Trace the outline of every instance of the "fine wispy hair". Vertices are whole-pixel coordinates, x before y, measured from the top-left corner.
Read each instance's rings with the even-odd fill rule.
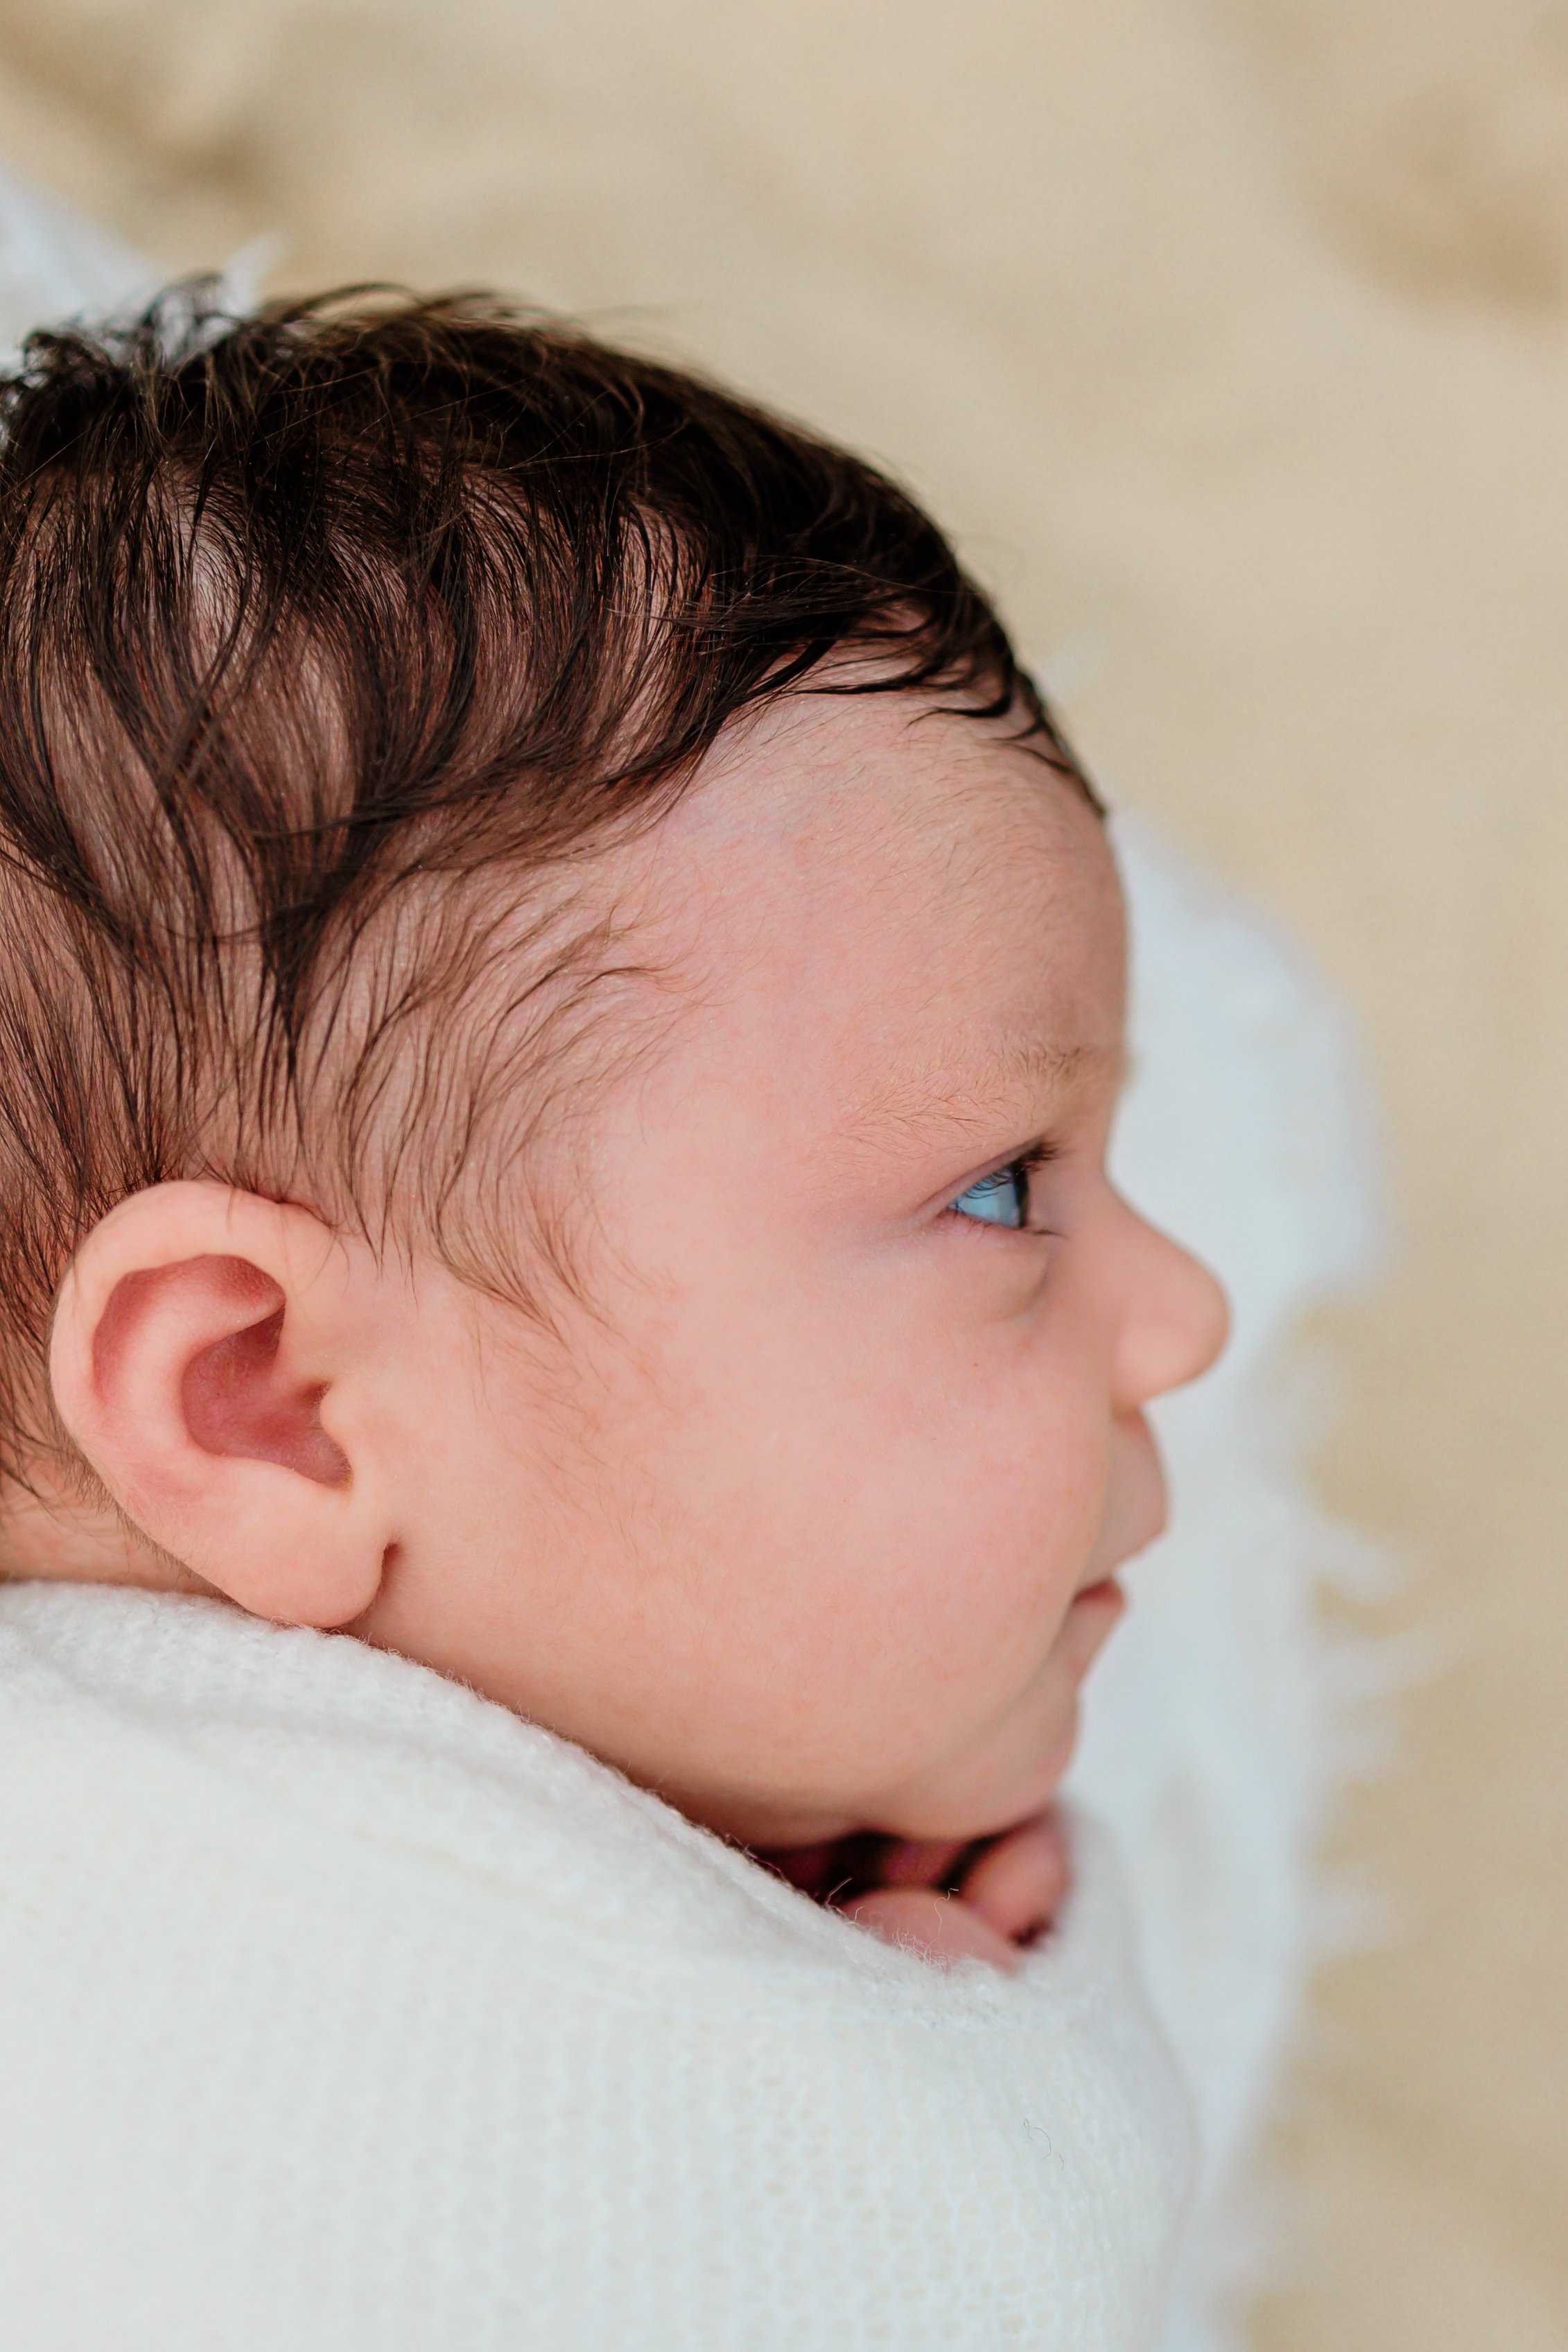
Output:
[[[876,469],[701,381],[483,296],[420,299],[361,289],[230,320],[187,285],[127,325],[35,334],[0,395],[0,1478],[20,1479],[57,1443],[43,1370],[54,1297],[80,1236],[121,1198],[163,1180],[208,1176],[311,1205],[332,1224],[441,1258],[465,1280],[526,1300],[529,1252],[551,1247],[525,1181],[530,1152],[586,1094],[614,1014],[643,980],[636,944],[592,887],[594,857],[617,832],[657,817],[738,715],[793,691],[906,693],[1013,725],[1066,775],[1077,772],[991,607],[919,506]]]

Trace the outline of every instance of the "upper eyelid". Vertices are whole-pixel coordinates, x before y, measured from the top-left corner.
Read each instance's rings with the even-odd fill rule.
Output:
[[[1042,1136],[994,1159],[960,1181],[946,1187],[940,1197],[950,1203],[992,1176],[1002,1174],[1018,1166],[1032,1171],[1062,1157],[1062,1147],[1050,1138]]]

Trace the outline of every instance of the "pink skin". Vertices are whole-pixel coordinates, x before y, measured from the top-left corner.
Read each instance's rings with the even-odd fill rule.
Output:
[[[1164,1485],[1143,1409],[1214,1360],[1226,1319],[1213,1279],[1118,1198],[1104,1170],[1122,1057],[1124,948],[1121,895],[1100,824],[1079,795],[997,729],[929,712],[902,697],[793,701],[722,746],[688,797],[606,875],[669,982],[660,1028],[546,1172],[581,1249],[584,1299],[559,1302],[553,1334],[426,1264],[402,1269],[293,1207],[204,1184],[163,1186],[120,1204],[84,1243],[62,1293],[51,1362],[66,1423],[142,1535],[243,1606],[285,1620],[340,1625],[455,1675],[588,1747],[712,1827],[753,1846],[801,1849],[873,1827],[905,1843],[852,1913],[882,1934],[1008,1962],[1061,1900],[1066,1855],[1046,1811],[1074,1744],[1079,1687],[1123,1606],[1113,1571],[1163,1526]],[[61,1508],[51,1536],[17,1519],[11,1546],[24,1572],[167,1574]],[[1052,1155],[1031,1179],[1030,1231],[975,1222],[954,1201],[1043,1137]],[[960,1848],[984,1839],[957,1897],[936,1893]],[[266,1346],[235,1339],[270,1317]]]
[[[1047,1928],[1069,1885],[1070,1863],[1065,1837],[1054,1814],[1048,1811],[992,1842],[965,1874],[956,1895],[934,1892],[932,1882],[943,1878],[955,1857],[950,1847],[908,1849],[894,1857],[885,1885],[845,1905],[847,1915],[890,1940],[909,1943],[938,1958],[979,1957],[1009,1971],[1018,1966],[1020,1949]]]

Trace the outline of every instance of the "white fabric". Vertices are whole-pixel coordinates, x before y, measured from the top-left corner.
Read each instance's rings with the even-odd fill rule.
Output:
[[[0,2342],[33,2352],[807,2352],[884,2344],[899,2352],[1142,2352],[1156,2331],[1189,2148],[1186,2101],[1140,2001],[1105,1853],[1080,1826],[1080,1883],[1062,1925],[1011,1980],[973,1961],[950,1971],[877,1943],[574,1748],[426,1670],[345,1638],[268,1627],[215,1601],[27,1583],[0,1591]]]
[[[1260,2199],[1257,2151],[1299,2023],[1311,1965],[1328,1944],[1347,1941],[1347,1906],[1322,1885],[1315,1859],[1330,1806],[1346,1769],[1375,1747],[1388,1664],[1367,1642],[1327,1634],[1319,1603],[1325,1588],[1362,1590],[1383,1571],[1366,1539],[1325,1515],[1301,1465],[1322,1404],[1294,1343],[1304,1313],[1365,1278],[1381,1247],[1377,1158],[1349,1024],[1315,975],[1265,921],[1124,814],[1113,827],[1130,903],[1133,936],[1132,1079],[1115,1138],[1113,1170],[1129,1198],[1216,1268],[1233,1302],[1233,1338],[1216,1372],[1154,1409],[1174,1498],[1172,1532],[1124,1574],[1134,1606],[1086,1685],[1083,1740],[1070,1782],[1113,1831],[1127,1871],[1153,2002],[1197,2097],[1204,2166],[1160,2352],[1230,2352],[1247,2298],[1270,2273],[1278,2224]]]

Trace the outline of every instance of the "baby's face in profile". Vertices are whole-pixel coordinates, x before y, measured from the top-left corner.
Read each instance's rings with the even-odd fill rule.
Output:
[[[622,878],[661,968],[680,976],[669,1031],[611,1086],[569,1174],[585,1241],[582,1294],[547,1336],[515,1312],[430,1275],[381,1412],[408,1433],[392,1567],[354,1630],[437,1666],[584,1744],[712,1825],[752,1843],[802,1843],[864,1825],[920,1838],[978,1837],[1047,1802],[1070,1757],[1080,1685],[1123,1606],[1113,1573],[1162,1527],[1163,1482],[1143,1408],[1214,1359],[1226,1318],[1212,1278],[1115,1195],[1104,1166],[1124,1052],[1124,937],[1120,889],[1101,824],[1082,797],[1005,732],[894,695],[791,699],[714,754],[696,787],[627,859]]]
[[[14,1181],[0,1190],[0,1573],[126,1580],[217,1595],[260,1617],[356,1634],[476,1686],[750,1845],[817,1851],[856,1830],[889,1833],[865,1899],[946,1886],[1005,1944],[1051,1911],[1038,1819],[1031,1914],[992,1883],[1028,1874],[1026,1845],[932,1862],[1042,1814],[1069,1758],[1081,1682],[1122,1606],[1113,1573],[1160,1528],[1164,1495],[1144,1407],[1210,1361],[1225,1318],[1210,1278],[1116,1198],[1103,1166],[1124,1050],[1124,910],[1107,844],[988,602],[909,498],[860,461],[704,385],[485,299],[313,304],[227,322],[179,296],[123,334],[55,337],[7,391],[0,487],[4,939],[0,1018],[16,1078],[0,1128]]]

